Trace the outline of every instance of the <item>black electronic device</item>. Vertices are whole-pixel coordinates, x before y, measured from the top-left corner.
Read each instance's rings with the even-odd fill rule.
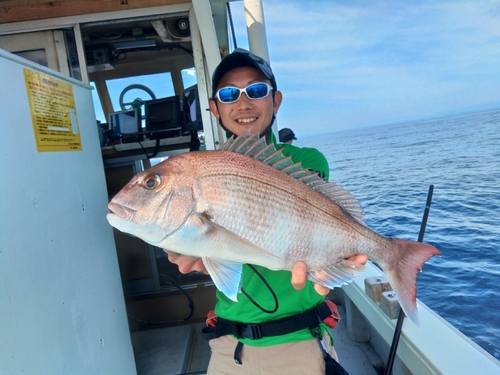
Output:
[[[196,84],[188,88],[184,89],[183,94],[182,100],[183,104],[184,124],[183,131],[188,132],[203,130],[203,125],[201,115],[200,103],[199,98],[197,85]]]
[[[154,139],[176,137],[181,135],[182,125],[183,121],[182,120],[179,96],[175,95],[169,97],[147,101],[144,102],[145,114],[145,124],[146,132],[150,139]]]
[[[109,113],[108,118],[108,122],[109,130],[112,130],[113,138],[119,138],[120,143],[124,143],[137,142],[143,140],[142,127],[141,108],[131,108],[133,109],[117,112]]]

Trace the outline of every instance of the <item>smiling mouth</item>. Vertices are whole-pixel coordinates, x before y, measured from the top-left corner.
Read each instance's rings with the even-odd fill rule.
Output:
[[[236,121],[241,124],[245,124],[253,122],[257,120],[257,118],[255,117],[253,118],[237,119]]]

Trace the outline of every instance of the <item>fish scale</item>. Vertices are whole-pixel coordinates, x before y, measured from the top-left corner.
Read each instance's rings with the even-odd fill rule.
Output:
[[[235,139],[231,139],[217,151],[192,152],[175,156],[135,176],[109,203],[110,212],[107,217],[110,224],[120,230],[138,237],[151,244],[177,253],[201,258],[218,289],[236,302],[240,291],[242,264],[255,264],[274,270],[291,270],[295,262],[300,260],[306,263],[310,280],[332,288],[348,282],[362,270],[363,266],[345,259],[358,254],[365,254],[383,268],[409,319],[417,323],[416,298],[416,274],[430,257],[441,253],[430,245],[381,236],[364,225],[362,208],[350,193],[338,185],[326,182],[317,175],[301,167],[257,135],[246,134]]]
[[[266,179],[251,179],[246,176],[230,173],[224,174],[215,173],[218,180],[223,178],[230,182],[226,185],[231,186],[231,190],[226,192],[227,196],[225,200],[220,199],[220,185],[210,178],[204,179],[202,189],[204,193],[204,198],[211,202],[210,211],[213,215],[215,223],[221,225],[263,248],[274,248],[273,252],[285,257],[296,248],[305,250],[309,238],[321,238],[321,224],[314,217],[321,218],[320,214],[315,214],[314,209],[308,202],[303,199],[299,201],[297,197],[286,194],[282,187],[284,183],[266,175]],[[283,246],[284,242],[282,237],[288,236],[288,233],[302,233],[296,237],[292,248]],[[255,221],[251,221],[239,213],[259,213]],[[272,226],[279,229],[274,233],[280,236],[270,235],[269,230]],[[236,206],[238,201],[238,213],[229,209]],[[243,223],[245,228],[239,230],[236,225]],[[212,160],[212,166],[224,164]],[[316,230],[310,224],[304,227],[304,223],[315,223]],[[304,255],[306,251],[295,251],[296,254]],[[246,196],[245,201],[241,202],[240,196]],[[282,230],[283,225],[289,228],[286,230]],[[204,175],[203,170],[200,170],[200,176]],[[241,162],[247,162],[246,157]],[[225,159],[223,154],[220,159]],[[205,191],[210,193],[205,196]],[[318,268],[316,264],[311,266]],[[247,167],[241,165],[242,169]],[[280,211],[278,216],[276,210]]]

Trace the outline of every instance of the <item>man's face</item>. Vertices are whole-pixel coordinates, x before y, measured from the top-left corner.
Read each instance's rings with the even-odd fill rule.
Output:
[[[262,133],[270,123],[274,114],[276,114],[281,103],[282,97],[281,92],[276,91],[274,100],[271,92],[266,98],[251,100],[243,92],[237,102],[231,103],[222,103],[216,99],[210,101],[210,109],[217,119],[220,119],[226,128],[233,133],[238,136],[245,133],[249,128],[251,134]],[[221,88],[231,86],[231,87],[244,88],[253,83],[261,82],[270,83],[258,70],[250,67],[240,67],[231,70],[224,75],[220,81],[217,90]]]

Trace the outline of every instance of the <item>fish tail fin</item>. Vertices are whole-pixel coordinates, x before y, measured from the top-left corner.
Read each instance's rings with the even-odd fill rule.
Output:
[[[441,255],[441,253],[433,246],[422,243],[392,238],[391,241],[394,247],[394,252],[396,259],[391,267],[384,268],[384,271],[397,296],[403,310],[412,323],[418,326],[418,318],[416,302],[416,278],[417,274],[422,268],[424,263],[430,258],[435,255]]]

